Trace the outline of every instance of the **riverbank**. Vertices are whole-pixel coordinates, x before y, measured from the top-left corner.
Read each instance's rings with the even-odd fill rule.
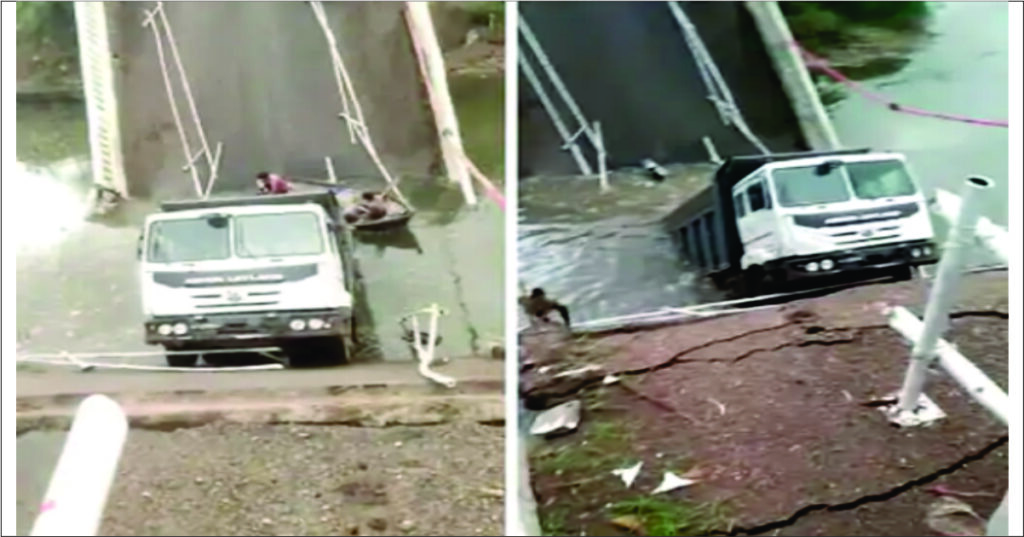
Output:
[[[526,402],[535,410],[573,399],[583,402],[582,423],[577,433],[537,443],[531,454],[532,478],[542,521],[548,534],[604,534],[624,530],[641,535],[746,534],[803,535],[905,535],[931,532],[923,516],[934,500],[926,487],[949,481],[949,487],[985,493],[966,501],[983,518],[996,508],[1007,487],[1006,428],[997,424],[944,374],[930,377],[927,393],[949,416],[933,427],[901,430],[891,427],[871,402],[898,389],[907,365],[909,346],[884,322],[884,305],[904,305],[919,313],[926,296],[926,281],[869,285],[771,308],[694,322],[566,339],[559,331],[529,332],[522,337],[527,363],[522,385]],[[1006,273],[996,272],[966,277],[947,338],[1003,388],[1008,386],[1008,306]],[[667,471],[695,482],[666,494],[651,494]],[[611,471],[638,463],[644,462],[638,478],[628,489]],[[577,373],[552,382],[558,372],[571,369]],[[604,383],[609,374],[619,379]]]

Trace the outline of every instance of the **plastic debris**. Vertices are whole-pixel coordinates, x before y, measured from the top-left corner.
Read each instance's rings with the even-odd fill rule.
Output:
[[[614,384],[620,381],[620,378],[613,375],[608,375],[602,380],[603,385],[609,385]]]
[[[630,488],[638,475],[643,465],[643,461],[637,463],[633,466],[614,470],[610,473],[621,478],[627,488]]]
[[[943,496],[929,506],[926,517],[926,522],[930,528],[942,535],[951,536],[980,536],[985,535],[985,522],[969,505],[958,499],[948,496]]]
[[[642,523],[638,517],[633,515],[626,515],[615,518],[610,521],[611,524],[619,528],[627,530],[636,534],[640,534],[644,533],[644,528]]]
[[[539,436],[556,434],[573,431],[579,426],[581,405],[580,400],[573,400],[541,412],[536,418],[533,423],[530,430],[531,434]]]
[[[662,483],[651,493],[653,494],[657,494],[666,492],[695,484],[697,481],[693,479],[682,478],[670,472],[665,472]]]

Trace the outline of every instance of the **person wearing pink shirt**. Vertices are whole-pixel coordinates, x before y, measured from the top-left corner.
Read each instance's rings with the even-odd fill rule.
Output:
[[[261,194],[284,194],[289,193],[292,189],[292,184],[281,175],[264,172],[260,172],[257,176],[257,183]]]

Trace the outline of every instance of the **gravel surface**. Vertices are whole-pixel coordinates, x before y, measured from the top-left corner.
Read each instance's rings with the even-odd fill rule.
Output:
[[[246,426],[219,424],[171,432],[131,431],[100,534],[108,535],[501,535],[503,526],[503,428],[461,424],[420,427],[369,428],[324,426]]]

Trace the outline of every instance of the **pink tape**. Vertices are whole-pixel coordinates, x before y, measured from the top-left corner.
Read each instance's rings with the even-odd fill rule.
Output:
[[[914,107],[900,105],[881,94],[871,91],[862,84],[851,79],[828,64],[826,60],[811,53],[795,41],[790,44],[805,58],[807,66],[820,71],[853,90],[868,99],[884,105],[894,111],[922,117],[928,117],[982,126],[1008,128],[1010,123],[1005,120],[991,120],[931,111]]]
[[[43,502],[38,513],[42,514],[48,512],[56,507],[56,502],[51,499]]]

